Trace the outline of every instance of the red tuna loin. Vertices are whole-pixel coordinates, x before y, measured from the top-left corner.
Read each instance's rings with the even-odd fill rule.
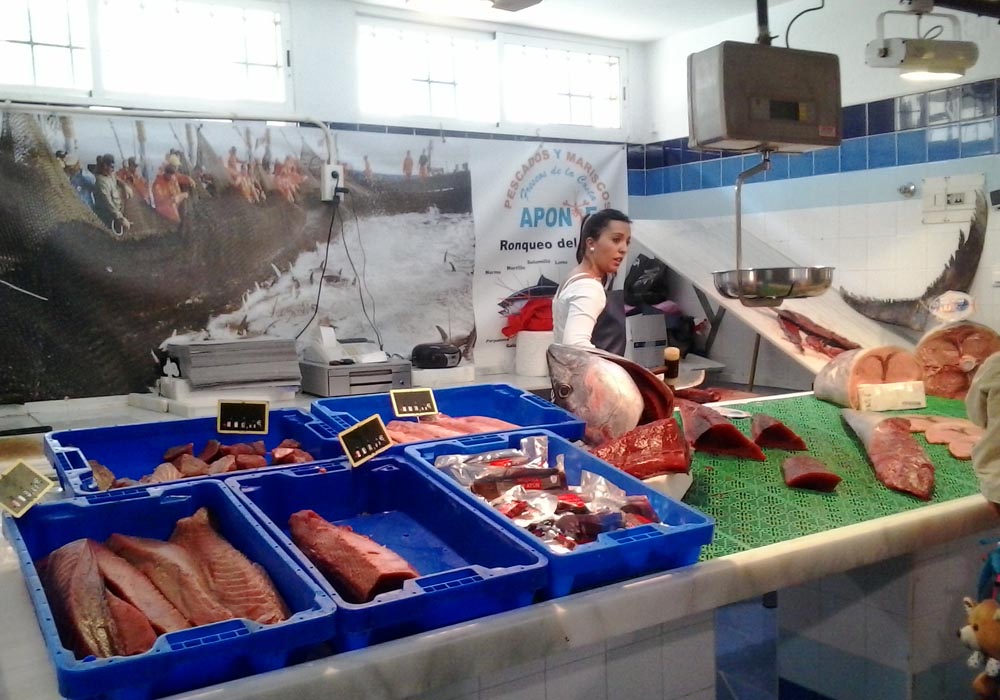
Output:
[[[927,501],[930,497],[934,486],[934,466],[920,445],[910,432],[909,421],[903,418],[887,417],[883,414],[843,409],[840,414],[859,437],[874,468],[876,479],[891,489],[908,493]]]
[[[804,451],[808,449],[802,438],[780,421],[771,416],[759,413],[752,416],[751,433],[753,441],[762,448],[773,448],[794,451]]]
[[[667,418],[640,426],[619,437],[592,450],[595,456],[608,462],[617,468],[638,478],[643,479],[670,473],[686,473],[690,470],[691,459],[690,446],[683,436],[675,419]]]
[[[915,353],[922,365],[926,376],[925,381],[926,393],[947,398],[961,399],[965,397],[975,373],[984,360],[994,353],[1000,351],[1000,336],[989,327],[969,321],[961,321],[936,328],[926,333],[917,345]]]
[[[833,491],[837,485],[841,481],[841,477],[830,470],[824,463],[817,459],[806,455],[800,455],[787,458],[783,461],[782,466],[784,481],[788,487],[809,489],[818,491],[829,492]]]
[[[714,409],[689,401],[678,399],[677,404],[682,414],[684,435],[695,450],[711,454],[730,455],[746,459],[765,461],[766,457],[759,446],[744,436],[734,424]]]
[[[368,602],[380,593],[401,588],[404,581],[419,576],[418,572],[404,559],[389,549],[360,534],[355,533],[348,527],[334,526],[312,510],[303,510],[292,514],[289,519],[292,538],[313,563],[338,589],[347,600],[356,603]]]
[[[209,584],[200,567],[186,549],[175,544],[158,540],[136,537],[115,533],[107,541],[107,545],[112,551],[126,559],[148,577],[161,592],[181,613],[191,624],[196,626],[228,619],[234,617],[211,593]]]
[[[124,656],[136,655],[148,651],[155,643],[157,635],[146,616],[134,606],[116,596],[109,590],[104,590],[110,614],[114,620],[116,633],[115,637],[117,653]]]
[[[52,607],[63,644],[80,658],[88,656],[107,657],[117,653],[115,646],[115,626],[105,595],[105,587],[90,545],[91,541],[86,539],[77,539],[53,551],[40,565],[44,572],[43,579],[48,599]]]
[[[206,508],[201,508],[192,516],[178,520],[170,539],[171,543],[179,545],[186,549],[201,567],[216,598],[237,617],[246,618],[264,624],[271,624],[287,619],[288,611],[281,597],[264,569],[248,559],[217,532],[212,525]]]
[[[135,607],[146,617],[157,632],[164,633],[186,628],[191,626],[186,619],[160,592],[146,576],[125,559],[119,556],[103,545],[95,542],[91,547],[106,586],[124,601]]]
[[[882,384],[909,381],[920,381],[924,379],[923,367],[913,354],[899,346],[880,346],[875,348],[849,350],[835,357],[822,368],[814,380],[814,393],[816,398],[849,408],[859,408],[858,386],[864,384]]]

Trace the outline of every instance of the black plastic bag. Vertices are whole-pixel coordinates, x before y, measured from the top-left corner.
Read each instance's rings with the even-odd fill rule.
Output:
[[[669,269],[666,264],[658,259],[649,257],[640,253],[632,264],[627,275],[623,286],[624,290],[625,303],[630,306],[655,305],[668,300],[669,296],[668,275]]]

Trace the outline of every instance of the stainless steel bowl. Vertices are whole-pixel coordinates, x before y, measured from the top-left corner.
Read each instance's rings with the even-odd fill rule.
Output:
[[[753,268],[737,270],[715,271],[713,275],[715,285],[720,294],[728,298],[775,299],[810,297],[821,295],[831,286],[834,267],[781,267],[779,268]]]

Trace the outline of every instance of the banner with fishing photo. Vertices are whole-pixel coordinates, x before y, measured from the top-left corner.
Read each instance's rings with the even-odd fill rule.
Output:
[[[143,391],[154,383],[160,370],[156,354],[170,338],[227,339],[264,335],[305,340],[304,330],[319,323],[333,327],[338,338],[364,338],[380,344],[389,355],[408,357],[414,344],[447,340],[468,349],[475,339],[471,288],[474,256],[469,140],[360,132],[328,132],[316,127],[247,122],[30,112],[8,107],[0,109],[0,303],[4,328],[0,336],[0,404]],[[347,193],[334,220],[334,206],[320,197],[320,167],[328,158],[345,165]]]
[[[513,372],[516,330],[542,328],[551,314],[550,302],[560,282],[576,264],[575,254],[582,217],[595,210],[611,207],[627,212],[626,154],[622,145],[481,141],[470,146],[474,162],[479,163],[472,176],[476,240],[473,291],[477,334],[476,367],[481,372]]]

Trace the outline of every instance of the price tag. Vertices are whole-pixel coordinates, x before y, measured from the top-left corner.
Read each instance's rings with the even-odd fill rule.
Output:
[[[268,434],[269,403],[265,401],[232,401],[220,400],[218,404],[217,421],[217,433],[235,433]]]
[[[0,475],[0,508],[16,517],[20,517],[46,493],[54,487],[54,483],[45,476],[36,471],[24,462],[18,462]]]
[[[338,438],[352,467],[357,467],[369,459],[388,449],[392,444],[380,415],[375,414],[370,417],[339,433]]]
[[[398,417],[434,415],[438,412],[432,389],[428,388],[402,389],[390,390],[390,397],[395,415]]]

